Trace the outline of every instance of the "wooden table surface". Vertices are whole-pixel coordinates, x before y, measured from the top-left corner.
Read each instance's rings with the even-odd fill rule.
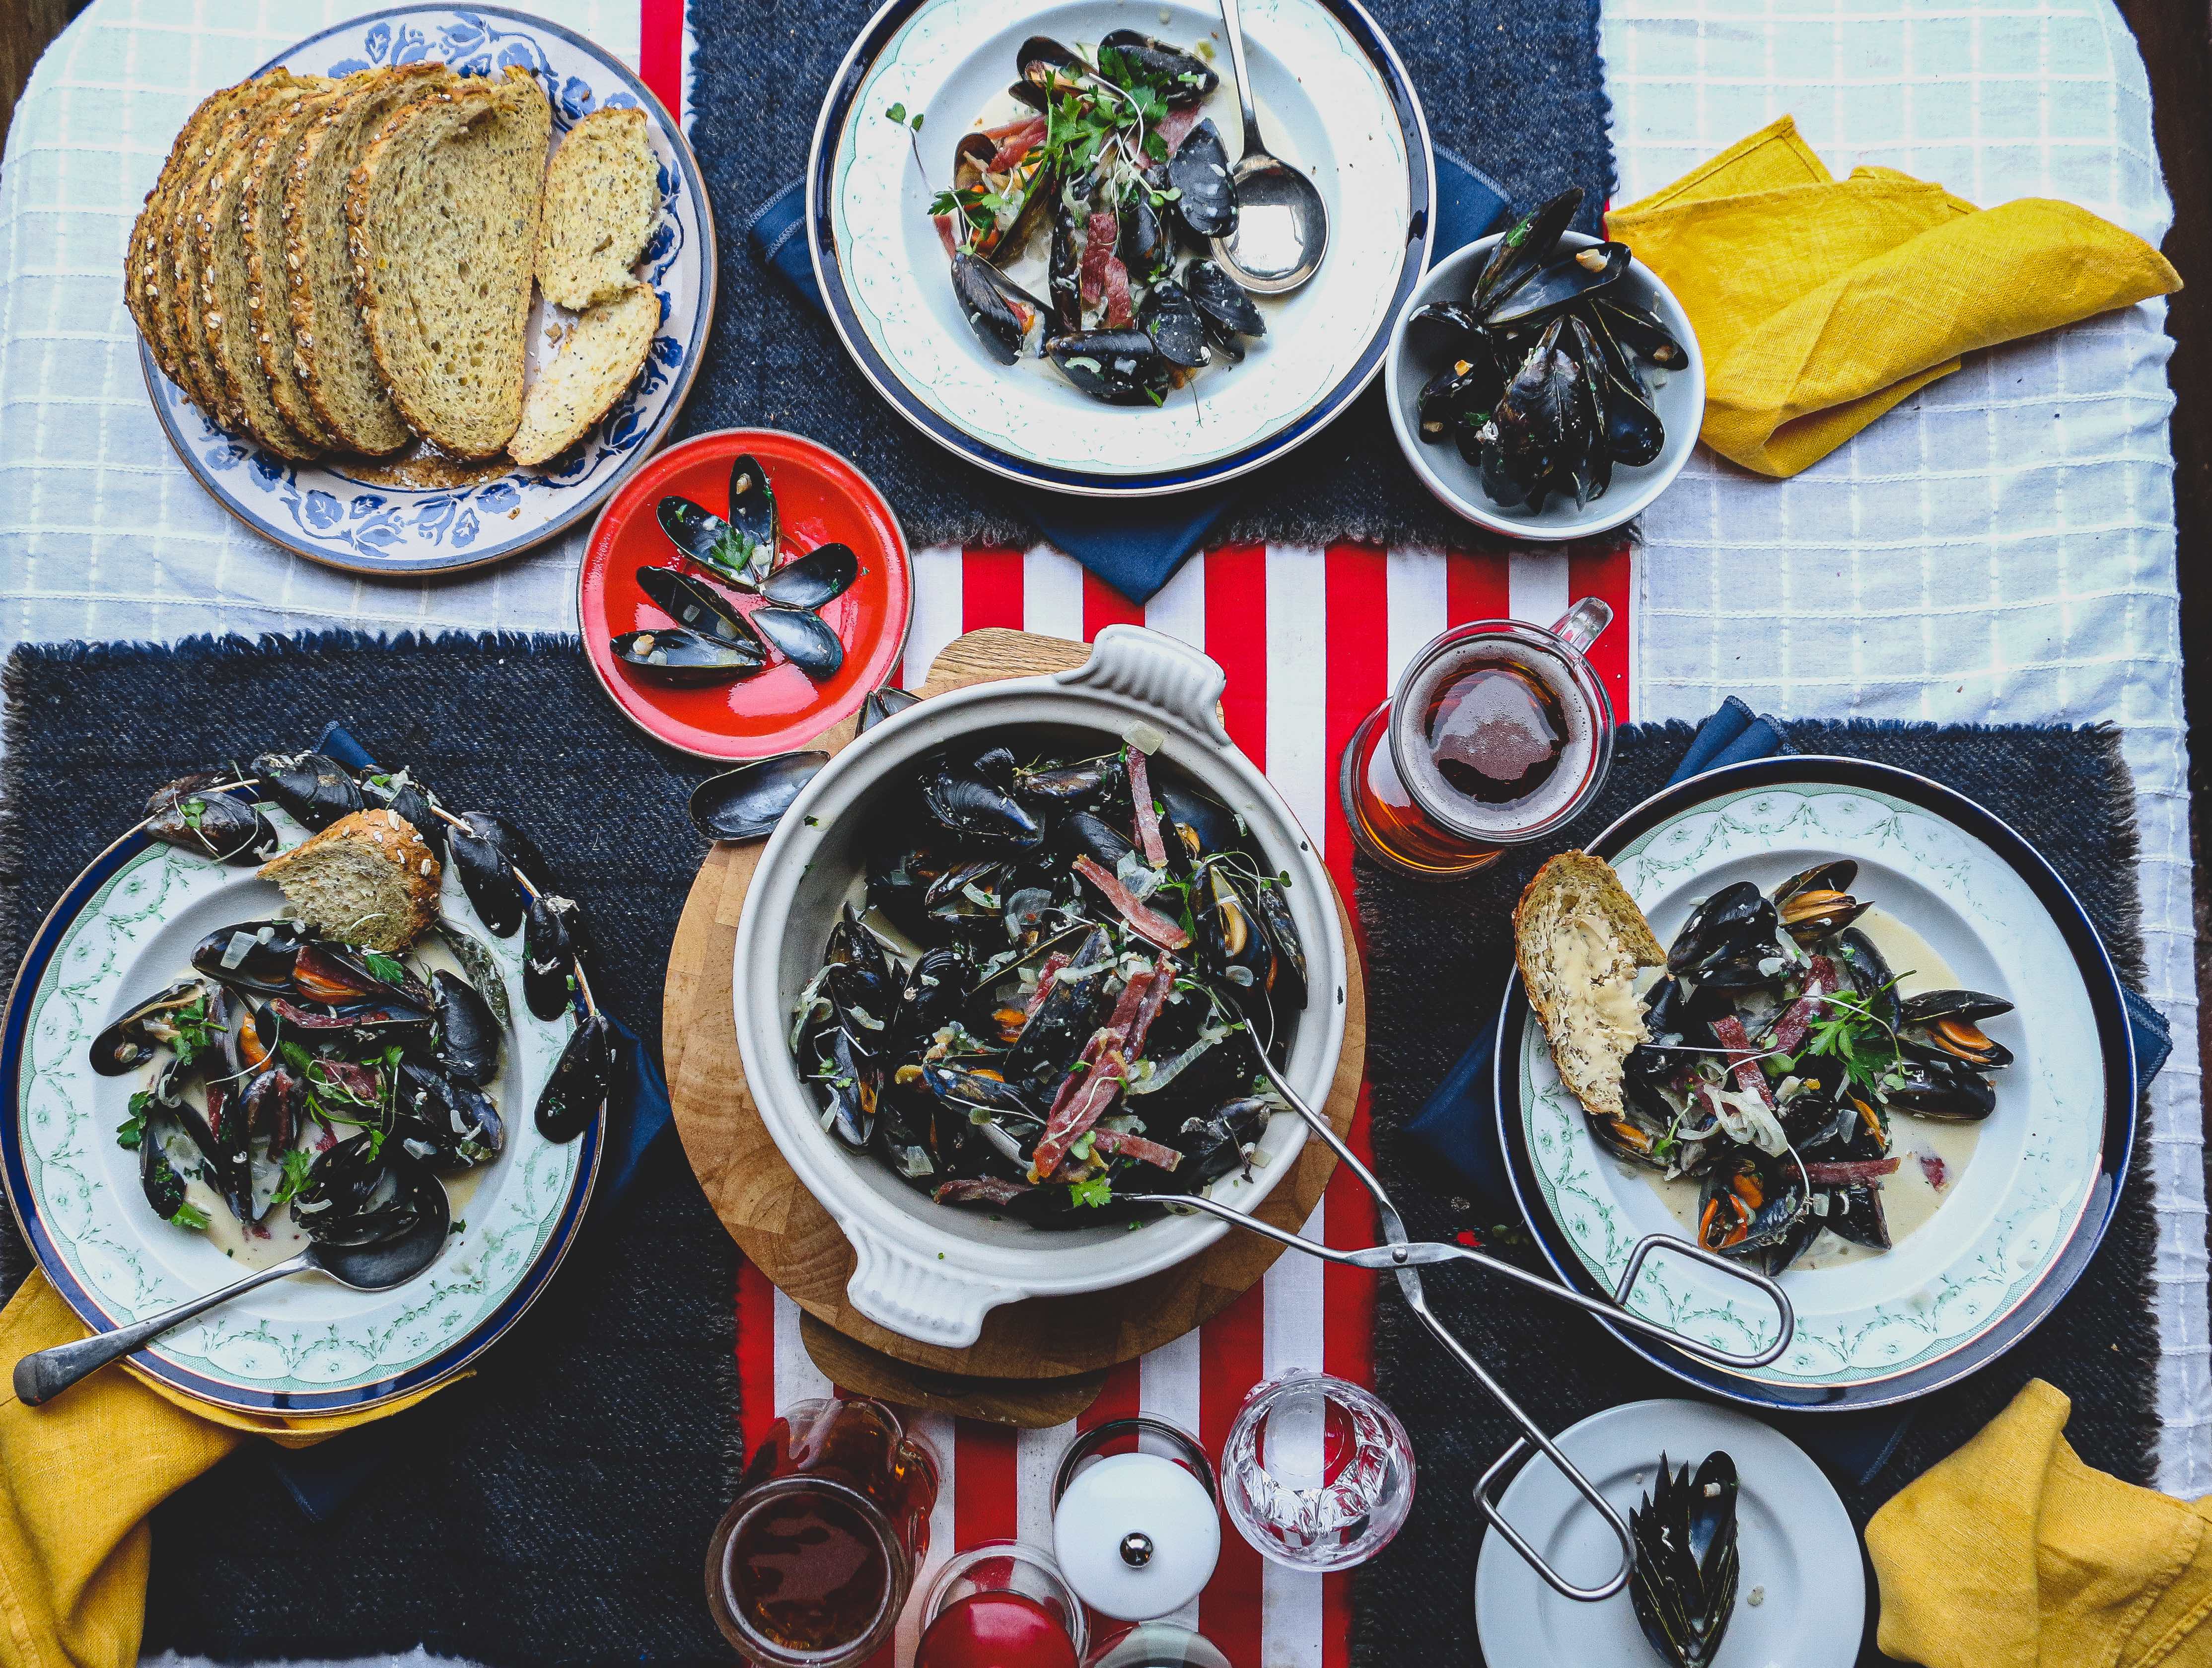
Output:
[[[2212,545],[2212,405],[2203,395],[2212,386],[2212,5],[2206,0],[2116,0],[2141,45],[2153,93],[2158,149],[2178,215],[2163,248],[2188,286],[2168,302],[2167,329],[2175,344],[2168,375],[2179,401],[2172,420],[2182,635],[2191,775],[2192,850],[2207,820],[2207,758],[2212,758],[2212,575],[2197,570]],[[3,128],[40,52],[89,0],[0,0],[0,130]],[[2207,952],[2212,897],[2200,867],[2197,882],[2197,971],[2200,1002],[2212,991],[2212,952]],[[2199,1029],[2200,1058],[2212,1078],[2212,1024]],[[2207,1129],[2212,1136],[2212,1099],[2207,1099]]]

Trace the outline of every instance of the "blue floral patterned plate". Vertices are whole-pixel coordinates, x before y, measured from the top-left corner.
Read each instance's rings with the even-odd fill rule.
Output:
[[[539,18],[498,7],[403,6],[352,20],[306,40],[261,67],[338,76],[375,65],[441,59],[464,74],[494,74],[520,65],[537,73],[551,100],[555,142],[592,109],[642,107],[661,167],[662,217],[647,246],[641,272],[660,297],[663,320],[640,379],[585,441],[543,467],[453,465],[435,457],[411,461],[342,457],[294,465],[214,427],[163,374],[142,342],[141,360],[155,408],[180,459],[216,499],[248,527],[305,557],[349,570],[384,575],[476,568],[516,555],[582,523],[665,439],[690,389],[712,322],[717,269],[714,228],[703,179],[679,125],[634,72],[583,37]],[[571,316],[534,296],[527,341],[532,376],[550,330]]]

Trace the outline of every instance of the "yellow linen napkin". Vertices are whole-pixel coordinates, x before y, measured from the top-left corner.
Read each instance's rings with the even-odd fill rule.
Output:
[[[1804,469],[1922,387],[1957,368],[1962,353],[2042,332],[2181,288],[2173,267],[2143,240],[2071,204],[2030,198],[1982,210],[1935,186],[1887,168],[1862,167],[1837,182],[1785,116],[1668,186],[1608,216],[1608,230],[1662,280],[1690,315],[1705,358],[1708,397],[1701,437],[1721,454],[1759,472],[1784,478]]]
[[[1902,1490],[1873,1516],[1865,1536],[1882,1597],[1878,1644],[1888,1655],[1936,1668],[2198,1668],[2212,1663],[2212,1496],[2191,1505],[2089,1468],[2062,1435],[2071,1403],[2051,1384],[2033,1379],[1984,1431]]]
[[[0,1661],[13,1668],[130,1668],[138,1659],[150,1542],[148,1516],[162,1500],[223,1458],[251,1434],[300,1447],[414,1405],[452,1379],[362,1413],[294,1417],[233,1412],[195,1401],[139,1375],[135,1368],[100,1370],[42,1407],[24,1406],[12,1391],[14,1365],[28,1353],[83,1338],[88,1330],[41,1272],[34,1272],[0,1313]]]

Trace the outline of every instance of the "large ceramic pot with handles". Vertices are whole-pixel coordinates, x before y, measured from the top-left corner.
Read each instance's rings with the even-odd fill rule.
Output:
[[[926,757],[945,746],[1018,730],[1109,748],[1149,729],[1161,739],[1153,757],[1190,777],[1241,816],[1273,869],[1290,877],[1285,895],[1308,954],[1310,1001],[1288,1030],[1287,1078],[1313,1105],[1324,1104],[1344,1040],[1346,952],[1329,881],[1316,847],[1278,794],[1229,738],[1218,713],[1224,674],[1199,650],[1139,627],[1114,626],[1101,633],[1085,665],[1058,674],[981,685],[932,698],[875,727],[831,761],[791,807],[766,847],[745,903],[733,951],[734,1019],[747,1081],[769,1134],[801,1181],[841,1226],[857,1255],[847,1295],[854,1308],[877,1324],[917,1341],[952,1348],[975,1342],[988,1312],[1003,1303],[1113,1288],[1180,1263],[1232,1230],[1224,1221],[1195,1213],[1172,1214],[1131,1233],[1123,1226],[1050,1230],[933,1202],[872,1156],[853,1154],[820,1126],[817,1090],[802,1080],[788,1046],[791,1017],[844,902],[865,883],[864,834]],[[1307,1130],[1286,1111],[1271,1120],[1249,1172],[1226,1177],[1208,1190],[1243,1210],[1255,1208],[1294,1167]]]

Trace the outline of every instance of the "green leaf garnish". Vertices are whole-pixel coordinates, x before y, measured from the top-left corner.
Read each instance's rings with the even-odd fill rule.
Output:
[[[189,1202],[185,1202],[167,1219],[174,1226],[191,1230],[204,1231],[210,1226],[210,1220],[205,1213]]]
[[[1070,1184],[1071,1202],[1077,1207],[1102,1207],[1109,1202],[1112,1197],[1111,1183],[1105,1175]]]

